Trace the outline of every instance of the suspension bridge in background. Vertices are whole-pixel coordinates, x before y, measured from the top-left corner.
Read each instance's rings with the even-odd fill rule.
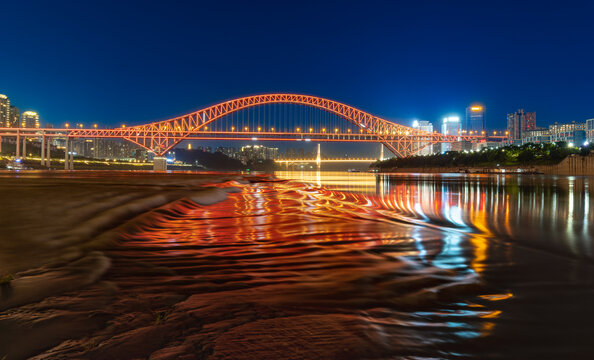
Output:
[[[183,140],[280,141],[307,142],[368,142],[381,143],[396,156],[403,157],[413,155],[426,147],[438,143],[450,143],[465,141],[474,143],[486,141],[490,138],[503,138],[481,134],[460,134],[450,135],[428,132],[394,123],[340,102],[314,96],[294,94],[264,94],[244,97],[223,102],[191,113],[166,120],[143,125],[125,126],[111,129],[91,128],[0,128],[0,137],[16,137],[18,145],[23,140],[23,154],[25,154],[26,138],[41,138],[41,162],[49,166],[49,139],[57,137],[65,139],[66,168],[72,164],[72,152],[69,147],[73,139],[102,138],[117,138],[129,141],[155,154],[155,169],[161,169],[166,164],[163,156]],[[16,145],[16,158],[20,156],[20,146]]]

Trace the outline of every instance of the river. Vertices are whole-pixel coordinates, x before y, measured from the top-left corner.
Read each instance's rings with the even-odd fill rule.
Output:
[[[74,172],[69,175],[24,174],[0,176],[5,204],[0,242],[0,270],[15,280],[2,286],[0,309],[0,358],[94,359],[333,359],[444,358],[448,359],[591,358],[594,348],[589,336],[594,318],[594,275],[592,241],[594,216],[590,210],[592,195],[588,177],[443,174],[381,174],[334,172],[277,172],[278,181],[230,174],[171,174]]]

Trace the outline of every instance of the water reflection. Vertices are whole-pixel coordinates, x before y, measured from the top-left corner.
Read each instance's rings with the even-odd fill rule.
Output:
[[[594,219],[594,214],[590,213],[590,179],[586,177],[524,176],[445,174],[393,174],[306,172],[279,172],[276,176],[310,182],[314,176],[317,183],[326,188],[364,194],[366,200],[375,208],[392,212],[417,223],[450,227],[465,232],[522,242],[540,248],[563,252],[577,256],[592,259],[592,242],[594,227],[589,225]]]

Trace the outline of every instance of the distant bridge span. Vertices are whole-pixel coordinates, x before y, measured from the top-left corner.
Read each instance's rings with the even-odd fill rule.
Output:
[[[299,141],[341,141],[364,142],[382,142],[394,155],[402,157],[412,155],[424,147],[432,144],[465,141],[477,142],[485,140],[485,136],[473,135],[446,135],[427,132],[394,123],[342,103],[314,96],[294,94],[265,94],[244,97],[223,102],[186,115],[179,116],[168,120],[142,125],[109,129],[85,128],[55,129],[26,129],[0,128],[0,136],[40,137],[38,136],[51,137],[59,136],[71,138],[121,138],[132,142],[143,148],[161,156],[185,139]],[[294,131],[276,131],[272,129],[251,128],[209,129],[209,125],[224,117],[241,110],[268,104],[297,104],[322,110],[338,116],[359,128],[359,134],[350,130],[346,132],[319,130],[302,131],[298,128]]]

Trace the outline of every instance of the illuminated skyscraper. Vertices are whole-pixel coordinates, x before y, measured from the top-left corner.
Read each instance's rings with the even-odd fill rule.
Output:
[[[36,112],[32,111],[26,111],[22,113],[21,118],[21,128],[38,128],[40,127],[39,116]]]
[[[433,124],[428,121],[423,120],[419,121],[415,120],[412,125],[413,128],[431,133],[433,133]],[[416,144],[413,146],[419,146],[417,147],[422,149],[416,154],[421,155],[429,155],[433,153],[433,149],[432,145],[424,142],[419,142],[418,145]]]
[[[507,124],[508,134],[510,142],[515,143],[521,144],[521,140],[523,135],[526,131],[532,130],[536,130],[536,116],[535,112],[525,112],[524,109],[520,109],[514,113],[507,115]]]
[[[0,127],[10,127],[10,101],[6,95],[0,94]]]
[[[459,116],[448,116],[443,119],[442,126],[442,134],[447,135],[460,135],[461,131],[461,124]],[[450,143],[442,143],[441,150],[443,152],[450,151],[452,147]]]
[[[466,108],[466,116],[465,123],[463,128],[469,135],[471,131],[473,134],[482,134],[482,132],[486,130],[486,109],[483,105],[477,104],[472,104]]]
[[[14,128],[19,127],[20,121],[20,111],[18,107],[12,105],[10,106],[9,123],[8,127],[12,127]]]

